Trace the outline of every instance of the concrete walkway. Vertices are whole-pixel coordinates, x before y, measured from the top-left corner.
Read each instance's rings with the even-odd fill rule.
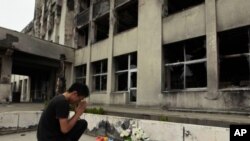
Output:
[[[27,132],[19,133],[11,134],[0,136],[0,141],[37,141],[36,136],[36,131],[31,131],[33,132]],[[95,141],[95,137],[92,137],[84,134],[80,139],[79,141]]]
[[[205,113],[195,111],[191,112],[177,111],[165,110],[160,108],[148,107],[140,107],[133,105],[120,106],[116,105],[89,105],[89,108],[98,107],[102,107],[106,113],[106,114],[111,115],[144,119],[161,120],[162,117],[166,119],[166,121],[184,123],[213,126],[224,127],[229,127],[230,124],[250,124],[250,113],[237,112],[219,113],[215,113],[212,111],[208,111]],[[0,104],[0,112],[23,111],[38,111],[43,109],[44,105],[43,103],[38,104],[36,103],[14,103],[10,104]]]

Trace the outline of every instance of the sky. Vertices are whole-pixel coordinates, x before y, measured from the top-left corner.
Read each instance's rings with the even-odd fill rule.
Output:
[[[34,14],[35,4],[35,0],[0,0],[0,27],[2,27],[18,31],[20,31],[33,20]]]

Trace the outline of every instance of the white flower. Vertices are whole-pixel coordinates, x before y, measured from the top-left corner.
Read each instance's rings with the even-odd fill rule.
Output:
[[[123,138],[128,137],[132,137],[130,138],[134,141],[144,141],[149,140],[149,138],[144,131],[144,129],[143,131],[140,127],[136,127],[136,124],[131,124],[133,125],[129,126],[133,128],[129,128],[125,130],[122,130],[121,134],[119,135]]]

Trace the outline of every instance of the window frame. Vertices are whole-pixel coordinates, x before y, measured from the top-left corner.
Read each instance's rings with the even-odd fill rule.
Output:
[[[187,87],[187,66],[189,65],[205,63],[206,65],[207,61],[207,57],[205,52],[205,56],[203,58],[195,59],[191,60],[187,59],[187,51],[186,53],[187,46],[186,42],[191,42],[195,40],[202,40],[205,49],[206,51],[206,38],[203,36],[187,40],[174,43],[172,44],[180,44],[180,47],[182,47],[182,51],[183,59],[182,61],[178,61],[169,63],[165,60],[167,60],[165,57],[164,68],[164,79],[163,92],[189,91],[202,91],[207,89],[207,73],[205,73],[206,79],[206,86],[204,87]],[[183,83],[182,81],[183,88],[171,88],[171,74],[169,74],[166,72],[170,70],[169,69],[168,67],[176,67],[179,66],[183,66],[182,75],[183,73]],[[164,51],[164,56],[166,56],[166,51]],[[165,50],[168,47],[164,47]],[[207,67],[205,67],[206,69],[207,72]],[[167,43],[166,46],[168,45]]]

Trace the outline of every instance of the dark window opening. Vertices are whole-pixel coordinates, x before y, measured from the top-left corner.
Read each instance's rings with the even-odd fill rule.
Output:
[[[137,72],[133,72],[132,74],[131,72],[131,81],[130,84],[131,82],[131,87],[134,88],[138,87],[137,86]]]
[[[124,55],[117,57],[115,61],[116,63],[116,70],[127,70],[128,68],[128,55]]]
[[[128,89],[128,82],[127,84],[128,80],[128,72],[125,72],[117,74],[117,82],[116,80],[117,84],[116,83],[117,87],[116,85],[117,88],[117,91],[127,91]]]
[[[93,77],[94,82],[93,80],[93,85],[94,91],[103,91],[107,89],[107,60],[103,60],[103,61],[94,62],[93,65],[94,74],[93,75],[94,79]]]
[[[136,102],[137,96],[137,90],[135,88],[134,90],[130,90],[130,102]]]
[[[78,32],[77,49],[78,48],[86,47],[88,44],[88,36],[89,38],[88,34],[89,30],[89,26],[87,25],[88,26],[84,26],[84,27],[80,29],[76,29]]]
[[[138,0],[134,0],[122,6],[117,8],[116,11],[117,22],[116,25],[116,33],[119,33],[132,28],[135,27],[137,27],[138,23]]]
[[[184,75],[183,77],[184,66],[182,65],[178,65],[180,66],[175,66],[167,67],[166,70],[166,79],[171,79],[167,81],[166,80],[166,85],[165,85],[167,89],[184,89]],[[170,78],[167,77],[171,76],[170,77]]]
[[[198,64],[194,64],[186,65],[186,88],[191,88],[202,87],[206,87],[207,83],[207,78],[206,63],[196,63]]]
[[[179,42],[170,44],[164,46],[164,50],[165,70],[165,90],[174,90],[190,88],[203,88],[207,86],[207,82],[206,61],[206,54],[205,37],[199,37],[197,38],[191,39],[184,41]]]
[[[109,14],[106,15],[95,20],[95,42],[97,42],[101,40],[103,40],[109,37]]]
[[[95,0],[93,3],[93,17],[94,19],[102,16],[108,13],[110,8],[110,1],[108,0]]]
[[[132,53],[130,54],[122,55],[115,58],[115,65],[116,73],[115,71],[116,77],[116,91],[129,91],[130,88],[136,89],[137,85],[137,69],[136,71],[137,65],[137,53]]]
[[[79,29],[87,25],[87,23],[88,25],[90,21],[89,20],[89,10],[86,10],[76,15],[76,25],[78,29]]]
[[[249,87],[250,85],[250,42],[249,38],[250,28],[248,27],[241,27],[243,28],[239,28],[219,33],[219,43],[220,69],[220,88],[232,88]]]
[[[250,62],[249,61],[249,57],[235,57],[237,58],[232,58],[222,59],[220,63],[220,83],[221,81],[220,86],[221,88],[230,87],[249,87],[250,85],[250,72],[249,67]]]
[[[86,65],[82,65],[80,66],[76,66],[75,69],[75,82],[77,82],[85,84],[86,82]]]
[[[195,6],[201,4],[205,2],[205,0],[167,0],[167,1],[165,0],[165,5],[167,5],[165,9],[166,10],[168,11],[166,12],[165,10],[164,13],[167,13],[169,14],[167,15],[171,14],[176,13],[183,10],[187,9],[193,6]]]
[[[67,7],[69,11],[73,11],[74,9],[74,0],[67,0]]]
[[[137,53],[132,53],[130,56],[130,69],[134,69],[137,68]]]
[[[167,46],[165,49],[165,62],[168,63],[183,62],[184,60],[184,48],[183,50],[184,45],[183,42],[179,42],[177,43],[176,43],[168,45]]]
[[[89,9],[90,5],[90,0],[80,0],[80,12],[84,11],[88,9]]]

